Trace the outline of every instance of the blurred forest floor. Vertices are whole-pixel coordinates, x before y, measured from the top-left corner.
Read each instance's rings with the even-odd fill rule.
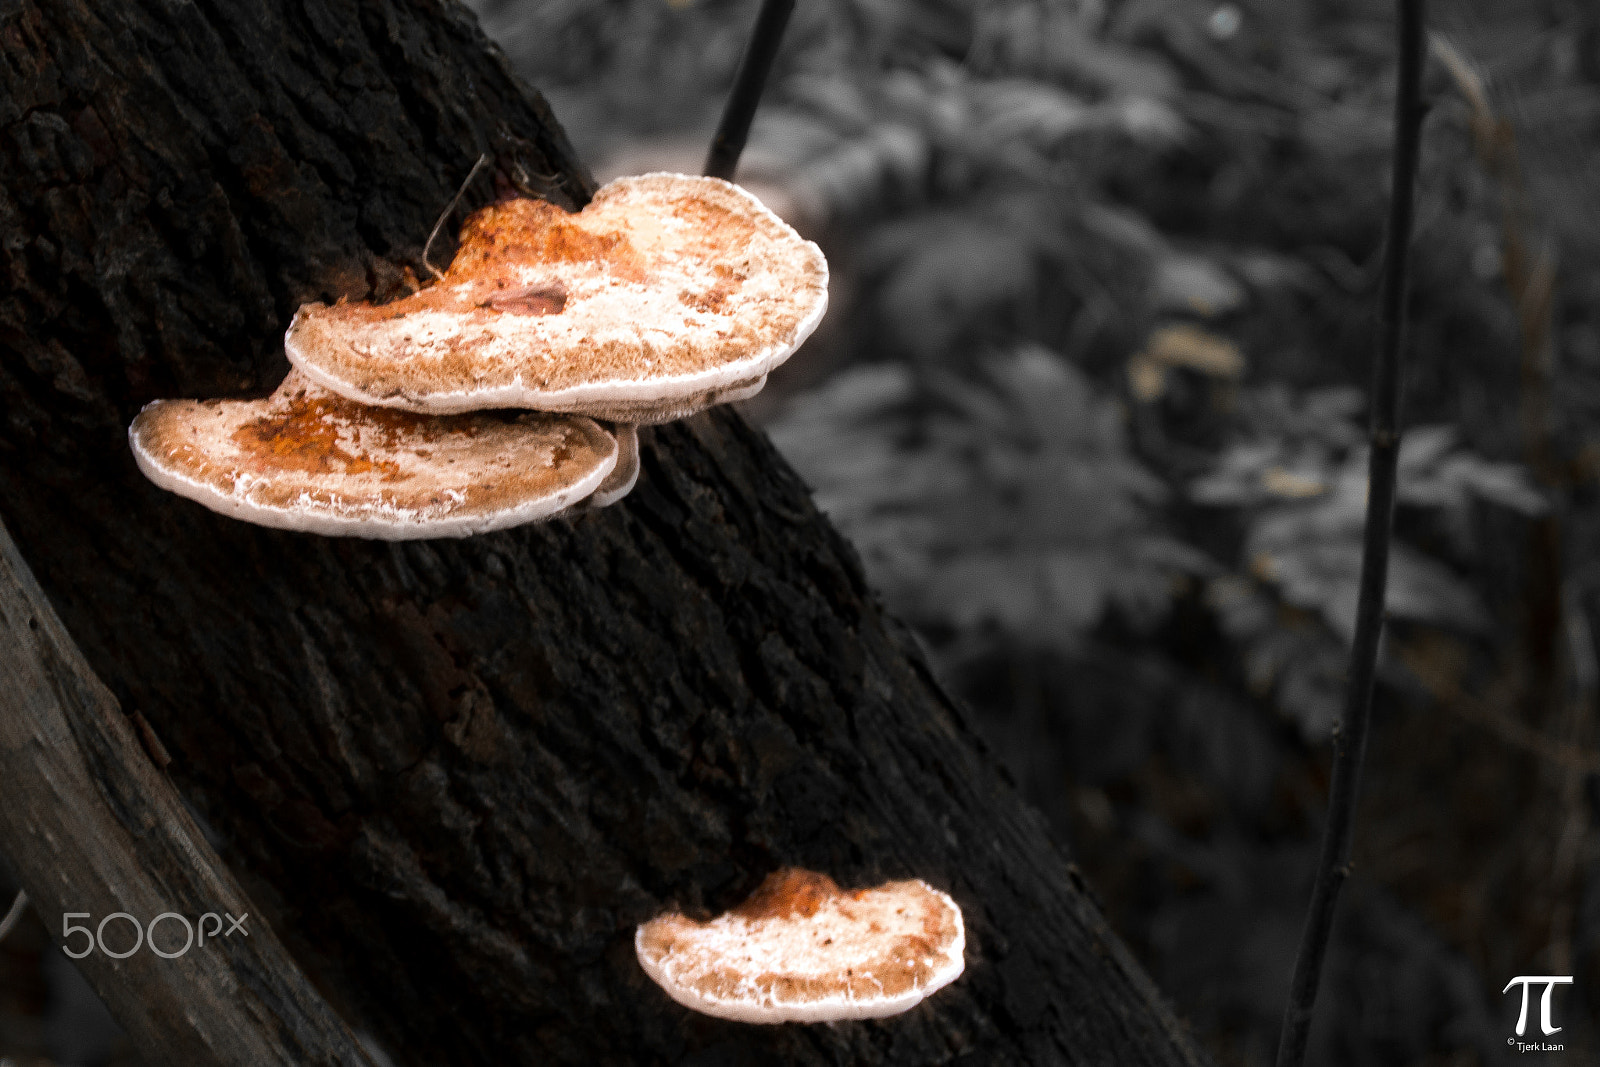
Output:
[[[833,305],[821,331],[750,406],[856,544],[888,605],[915,625],[944,675],[1089,875],[1110,917],[1221,1064],[1270,1064],[1321,823],[1331,730],[1353,617],[1365,483],[1365,410],[1388,174],[1394,51],[1389,0],[801,0],[739,176],[830,255]],[[1313,1063],[1363,1065],[1504,1063],[1519,1004],[1500,990],[1517,974],[1576,974],[1578,985],[1555,995],[1563,1063],[1600,1062],[1600,739],[1594,726],[1600,552],[1600,9],[1578,0],[1437,3],[1415,259],[1401,504],[1379,707],[1355,856],[1314,1036]],[[699,170],[757,5],[755,0],[475,0],[486,29],[554,109],[599,177],[650,169]]]
[[[1320,831],[1332,726],[1352,621],[1365,490],[1364,421],[1387,182],[1393,64],[1390,0],[800,0],[739,176],[830,255],[833,304],[820,332],[749,407],[815,489],[818,502],[854,541],[890,608],[914,624],[944,676],[1085,871],[1108,915],[1221,1065],[1270,1064]],[[1518,998],[1499,991],[1518,974],[1576,975],[1555,998],[1566,1051],[1539,1062],[1600,1063],[1600,668],[1600,8],[1588,0],[1462,0],[1436,5],[1415,255],[1401,494],[1386,646],[1354,864],[1323,989],[1310,1062],[1326,1066],[1507,1063]],[[757,7],[756,0],[471,0],[519,73],[541,90],[599,177],[657,168],[698,172]],[[0,946],[0,1036],[31,1033],[29,1053],[62,1047],[39,1019],[52,995],[37,978],[42,929]]]

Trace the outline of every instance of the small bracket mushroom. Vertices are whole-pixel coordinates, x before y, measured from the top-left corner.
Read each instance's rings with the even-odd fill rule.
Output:
[[[677,1002],[699,1013],[750,1023],[819,1022],[883,1017],[904,1012],[957,978],[964,969],[965,934],[961,911],[950,897],[919,880],[899,881],[864,890],[844,891],[826,875],[792,868],[772,873],[741,907],[703,923],[672,912],[639,926],[635,940],[636,953],[643,970]]]

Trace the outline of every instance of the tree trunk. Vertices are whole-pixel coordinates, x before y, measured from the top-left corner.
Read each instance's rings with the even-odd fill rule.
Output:
[[[142,712],[175,760],[169,771],[291,950],[351,1021],[374,1032],[400,1064],[621,1063],[1194,1063],[1197,1056],[1155,991],[1087,898],[1076,874],[929,672],[908,633],[880,611],[856,560],[764,437],[727,410],[646,432],[641,484],[622,505],[578,518],[461,541],[392,544],[284,533],[233,522],[156,489],[138,474],[126,444],[127,422],[154,397],[264,394],[285,372],[280,333],[301,301],[398,295],[439,209],[481,150],[496,153],[496,185],[536,190],[574,207],[593,187],[541,100],[517,83],[465,10],[447,0],[140,0],[92,7],[77,0],[0,0],[0,266],[0,514],[91,664],[129,713]],[[771,868],[790,863],[823,870],[848,885],[916,875],[950,891],[968,915],[968,974],[903,1018],[834,1026],[747,1027],[690,1015],[649,984],[632,957],[633,926],[668,906],[718,910],[742,898]]]

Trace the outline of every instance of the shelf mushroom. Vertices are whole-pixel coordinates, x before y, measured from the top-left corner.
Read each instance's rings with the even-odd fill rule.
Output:
[[[595,494],[617,467],[620,450],[617,440],[597,423],[581,416],[517,413],[426,416],[355,404],[319,388],[293,370],[275,392],[264,400],[158,400],[146,406],[129,427],[130,445],[140,469],[154,483],[220,513],[261,525],[328,535],[394,540],[472,535],[549,518]]]
[[[316,384],[361,403],[436,414],[504,407],[569,412],[631,424],[668,421],[717,403],[748,397],[813,331],[826,309],[828,272],[822,253],[740,187],[718,179],[659,173],[611,181],[579,213],[569,213],[540,200],[516,199],[481,209],[464,224],[456,257],[438,283],[391,304],[309,304],[299,309],[284,338],[291,362]]]
[[[906,1011],[959,976],[964,968],[965,933],[960,909],[949,896],[918,880],[899,881],[868,889],[847,892],[823,874],[791,868],[772,873],[742,906],[703,923],[672,912],[639,926],[634,942],[641,968],[674,1000],[692,1010],[720,1018],[751,1023],[818,1022],[884,1017]]]

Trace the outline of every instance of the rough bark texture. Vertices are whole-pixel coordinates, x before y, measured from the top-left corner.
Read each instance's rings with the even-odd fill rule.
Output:
[[[126,1024],[139,1047],[160,1053],[156,1062],[256,1067],[373,1067],[349,1029],[306,979],[219,859],[105,687],[95,678],[0,523],[0,777],[7,789],[0,811],[0,847],[22,873],[33,905],[52,931],[64,931],[67,913],[78,930],[68,939],[79,966]],[[120,914],[150,926],[149,943]],[[98,932],[114,956],[96,949],[90,930]]]
[[[438,211],[481,150],[496,152],[498,176],[581,202],[590,184],[543,105],[513,81],[465,11],[444,0],[255,0],[243,2],[0,0],[0,404],[0,512],[88,659],[129,712],[141,711],[176,758],[170,773],[226,843],[225,854],[326,991],[405,1063],[1194,1063],[1188,1042],[1045,832],[932,678],[908,634],[881,614],[855,560],[763,437],[726,410],[646,433],[641,484],[623,505],[577,519],[459,542],[371,543],[280,533],[231,522],[157,490],[139,478],[124,441],[127,421],[150,398],[266,392],[282,375],[281,330],[300,301],[397,293]],[[632,959],[633,925],[668,905],[717,910],[784,863],[820,868],[847,884],[916,875],[952,892],[969,918],[969,972],[952,988],[900,1019],[837,1026],[750,1028],[689,1015],[648,983]]]

